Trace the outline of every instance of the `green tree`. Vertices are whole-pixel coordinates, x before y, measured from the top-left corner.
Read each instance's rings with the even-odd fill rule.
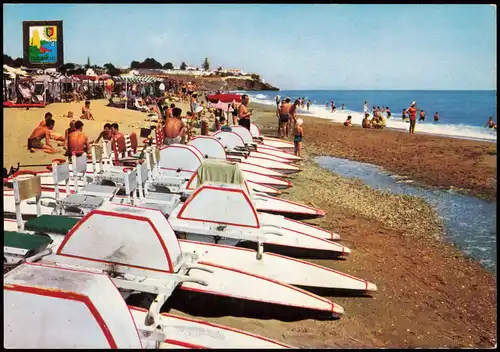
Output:
[[[88,55],[87,64],[85,67],[87,69],[89,69],[91,65],[90,64],[90,58]]]
[[[180,68],[180,70],[186,70],[187,66],[185,62],[182,62]]]
[[[115,67],[112,63],[107,63],[103,65],[103,68],[105,68],[108,75],[109,74],[111,76],[117,76],[120,74],[120,70]]]
[[[71,72],[75,70],[76,67],[74,63],[65,63],[59,68],[59,72],[63,73],[61,74],[67,74],[65,73],[71,74]]]
[[[203,61],[202,67],[204,71],[209,71],[210,66],[209,63],[208,58],[205,58],[204,63]]]
[[[136,69],[140,68],[140,63],[139,61],[135,61],[135,60],[131,62],[130,67],[132,69]]]
[[[170,70],[174,69],[174,67],[172,63],[170,62],[168,62],[163,65],[163,69]]]

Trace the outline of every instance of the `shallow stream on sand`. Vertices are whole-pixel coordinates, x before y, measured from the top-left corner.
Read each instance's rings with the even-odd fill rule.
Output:
[[[445,233],[445,239],[454,243],[465,255],[478,261],[489,271],[496,275],[496,216],[497,212],[496,204],[473,197],[459,194],[453,191],[448,191],[440,189],[429,189],[412,184],[411,180],[395,175],[375,165],[327,156],[321,156],[314,159],[320,166],[344,177],[360,179],[371,187],[391,193],[415,196],[425,199],[435,210],[443,222]]]

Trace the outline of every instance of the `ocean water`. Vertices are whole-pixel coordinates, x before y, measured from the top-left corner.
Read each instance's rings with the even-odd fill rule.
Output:
[[[309,113],[306,108],[297,110],[299,114],[328,119],[338,122],[344,122],[350,113],[353,124],[361,125],[364,101],[368,101],[368,106],[371,113],[372,106],[390,107],[392,118],[387,120],[387,127],[404,130],[408,130],[409,124],[403,121],[401,117],[403,108],[408,108],[412,101],[416,101],[418,109],[423,109],[426,113],[426,122],[417,122],[416,133],[420,132],[460,138],[496,141],[498,132],[484,127],[489,117],[493,116],[495,123],[497,115],[496,91],[381,91],[307,90],[273,92],[265,91],[257,91],[247,92],[253,102],[275,106],[275,96],[290,97],[293,101],[299,97],[305,97],[306,101],[310,99],[312,104]],[[325,104],[333,100],[337,108],[337,112],[331,113],[330,107],[326,108]],[[433,116],[438,111],[441,118],[439,122],[433,122]],[[340,111],[341,104],[345,105],[345,111]]]
[[[484,266],[487,270],[496,275],[497,271],[496,230],[496,218],[497,212],[496,203],[482,200],[473,197],[439,189],[425,188],[413,185],[410,180],[398,177],[378,166],[334,157],[322,156],[316,158],[316,162],[322,167],[327,169],[344,177],[360,179],[373,188],[396,194],[410,195],[422,198],[431,205],[443,222],[445,234],[444,239],[455,244],[459,250],[469,257],[474,259]]]

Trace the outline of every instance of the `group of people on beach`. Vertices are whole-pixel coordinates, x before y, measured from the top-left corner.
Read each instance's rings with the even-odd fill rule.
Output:
[[[292,105],[291,103],[291,99],[287,97],[281,101],[277,100],[276,116],[278,120],[278,133],[280,138],[288,139],[289,135],[293,135],[295,155],[301,156],[302,152],[302,144],[304,135],[303,122],[302,118],[297,118],[297,108],[300,107],[301,101],[297,98]]]
[[[47,112],[43,119],[30,135],[27,142],[27,147],[30,152],[35,152],[35,148],[50,154],[62,152],[52,145],[52,141],[56,141],[58,146],[62,146],[67,151],[63,154],[70,158],[75,153],[78,155],[82,153],[88,153],[90,150],[90,144],[97,143],[102,139],[109,140],[113,137],[119,137],[123,135],[119,130],[119,126],[116,122],[112,124],[108,123],[104,124],[103,130],[95,141],[89,141],[88,137],[83,131],[84,123],[80,120],[74,120],[72,112],[68,112],[66,117],[70,119],[69,126],[65,131],[64,136],[55,132],[54,133],[55,121],[51,112]],[[45,144],[41,141],[45,139]]]

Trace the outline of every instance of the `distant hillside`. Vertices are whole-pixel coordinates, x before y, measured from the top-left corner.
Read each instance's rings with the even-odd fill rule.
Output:
[[[263,82],[259,79],[251,78],[223,77],[203,77],[197,80],[199,84],[209,90],[235,90],[258,91],[279,91],[279,88],[273,86],[267,83]]]

